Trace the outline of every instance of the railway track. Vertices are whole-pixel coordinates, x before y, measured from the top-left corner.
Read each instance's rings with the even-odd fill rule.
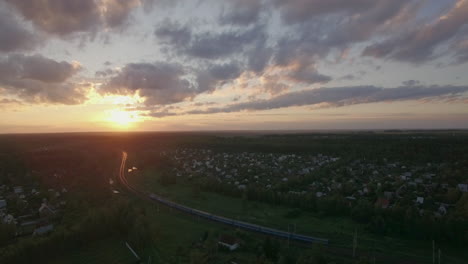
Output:
[[[122,152],[122,160],[119,173],[119,179],[122,185],[131,192],[143,199],[159,203],[182,212],[207,219],[213,221],[225,224],[239,228],[285,239],[288,239],[304,243],[311,243],[328,244],[329,240],[327,239],[298,234],[293,233],[249,223],[228,218],[206,212],[182,205],[168,200],[153,193],[147,193],[140,191],[128,183],[125,174],[125,166],[128,155],[126,152]]]

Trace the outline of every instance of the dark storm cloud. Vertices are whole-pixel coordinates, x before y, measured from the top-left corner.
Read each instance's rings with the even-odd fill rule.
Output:
[[[29,50],[35,47],[39,42],[40,38],[34,33],[25,28],[25,27],[15,15],[9,9],[5,4],[0,2],[0,52],[8,52],[24,50]]]
[[[344,87],[324,88],[286,93],[272,98],[231,104],[221,107],[213,107],[201,110],[196,110],[180,113],[180,115],[195,114],[203,114],[226,113],[244,111],[257,111],[298,106],[336,107],[359,104],[383,102],[392,102],[408,100],[430,99],[451,100],[463,98],[463,93],[468,92],[468,86],[403,86],[395,88],[383,88],[372,86],[355,86],[353,87]]]
[[[28,56],[16,54],[0,58],[0,89],[3,93],[16,96],[25,101],[31,103],[46,103],[69,104],[78,104],[86,101],[86,88],[67,81],[82,68],[78,64],[74,64],[62,61],[62,62],[55,61],[38,55]]]
[[[369,46],[363,51],[363,55],[381,58],[388,58],[415,63],[420,63],[435,58],[435,49],[446,43],[459,34],[463,33],[463,29],[468,23],[468,1],[464,0],[458,0],[452,9],[432,23],[422,26],[415,27],[401,34],[391,37],[384,41]]]
[[[260,16],[262,9],[262,0],[232,0],[227,2],[224,10],[220,17],[220,24],[230,24],[244,26],[257,22]]]
[[[133,94],[137,93],[141,96],[145,98],[147,104],[169,104],[183,101],[195,95],[195,90],[191,83],[184,77],[185,72],[182,66],[178,64],[171,64],[159,62],[157,63],[131,63],[126,65],[117,75],[113,77],[101,88],[101,92],[105,93],[122,94]]]

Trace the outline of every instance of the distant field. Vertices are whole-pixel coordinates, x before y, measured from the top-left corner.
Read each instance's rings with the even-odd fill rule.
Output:
[[[90,244],[85,247],[71,252],[60,258],[54,260],[48,263],[57,264],[61,263],[82,264],[100,264],[104,263],[111,264],[116,264],[135,263],[136,260],[125,245],[123,240],[118,238],[108,239],[90,243]]]
[[[331,245],[349,249],[352,245],[353,235],[357,229],[360,250],[366,254],[386,254],[416,260],[420,263],[428,263],[432,262],[431,241],[417,241],[386,237],[378,237],[366,231],[364,226],[356,223],[349,218],[335,217],[323,217],[305,212],[295,219],[289,219],[284,216],[292,209],[282,206],[273,206],[264,203],[249,201],[243,205],[242,199],[229,197],[213,193],[201,192],[197,196],[187,182],[178,181],[176,185],[162,186],[157,179],[157,173],[153,171],[147,171],[134,182],[138,182],[139,187],[159,194],[169,199],[194,208],[236,219],[279,229],[287,231],[289,226],[291,233],[296,227],[296,232],[330,239]],[[446,263],[464,263],[463,259],[468,259],[467,253],[449,249],[444,249]],[[131,182],[132,175],[127,176]]]

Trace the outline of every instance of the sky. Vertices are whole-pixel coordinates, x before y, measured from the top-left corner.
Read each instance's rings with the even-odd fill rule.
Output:
[[[285,130],[362,129],[468,129],[468,0],[193,0],[0,0],[0,133],[84,132],[91,131]]]

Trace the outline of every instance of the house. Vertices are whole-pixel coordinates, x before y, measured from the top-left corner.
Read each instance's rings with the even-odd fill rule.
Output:
[[[438,207],[438,212],[440,215],[444,215],[448,212],[447,211],[444,205],[441,204],[439,208]]]
[[[390,203],[388,199],[386,198],[380,197],[382,198],[377,199],[376,203],[375,201],[375,206],[381,208],[385,209],[388,208]]]
[[[18,187],[14,187],[14,192],[15,194],[19,194],[23,193],[23,187],[21,186],[16,186]]]
[[[431,173],[427,173],[422,176],[425,178],[430,180],[436,175],[432,173]]]
[[[412,173],[410,172],[406,172],[401,175],[402,176],[403,176],[407,179],[411,177],[412,175]]]
[[[417,196],[416,203],[421,204],[425,203],[424,202],[424,198],[422,197],[418,197]]]
[[[16,221],[14,217],[10,214],[6,215],[3,219],[3,223],[8,224],[16,224]]]
[[[7,204],[6,200],[0,200],[0,210],[5,209],[7,205]]]
[[[460,191],[463,192],[468,192],[468,184],[458,184],[457,186]]]
[[[394,193],[389,191],[385,191],[384,194],[385,198],[389,200],[391,200],[393,198],[394,194]]]
[[[52,216],[55,215],[55,211],[49,207],[47,203],[43,202],[40,208],[39,209],[39,215],[44,218],[47,218]]]
[[[36,228],[36,226],[38,223],[38,221],[36,220],[30,220],[32,221],[27,221],[20,223],[18,230],[18,233],[22,235],[28,234],[32,234]]]
[[[37,228],[34,230],[33,235],[41,235],[46,234],[53,231],[54,227],[53,224],[49,224],[47,225],[41,226]]]
[[[232,251],[238,248],[239,246],[239,240],[234,237],[227,235],[221,235],[218,241],[218,244],[223,246],[227,248],[231,251]]]

